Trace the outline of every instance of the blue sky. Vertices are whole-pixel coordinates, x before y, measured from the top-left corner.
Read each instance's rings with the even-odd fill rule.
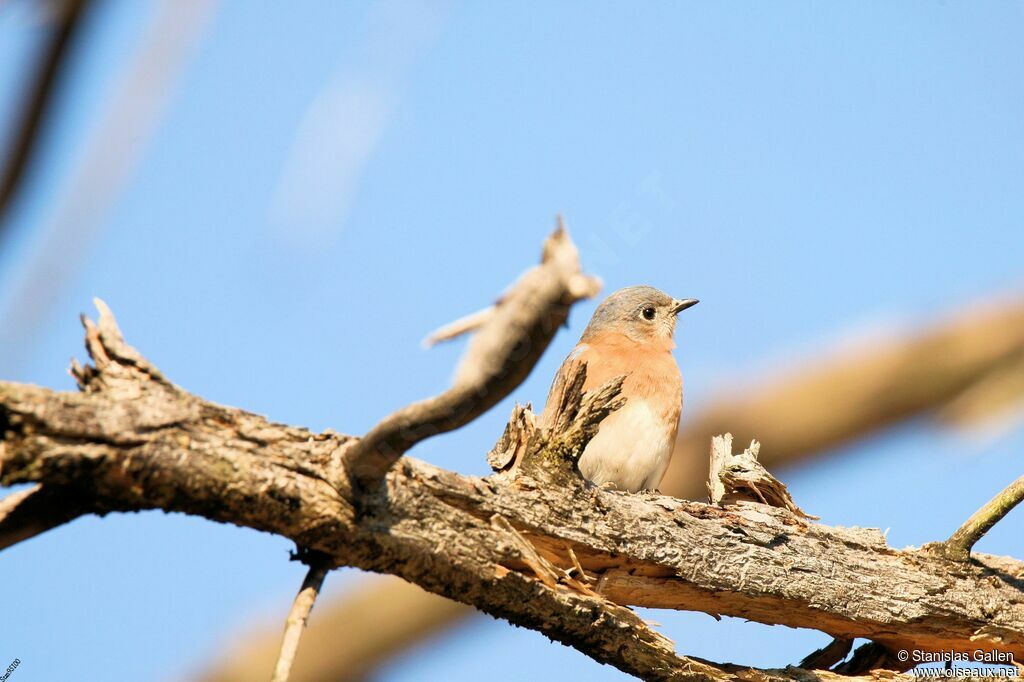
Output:
[[[541,241],[562,211],[588,268],[606,281],[606,291],[643,282],[703,303],[686,314],[678,336],[688,406],[699,405],[718,388],[753,383],[781,359],[791,364],[820,353],[848,334],[922,321],[992,295],[1024,290],[1024,44],[1018,39],[1024,6],[1012,2],[552,3],[217,3],[199,17],[175,87],[157,110],[119,189],[83,216],[67,208],[66,198],[97,174],[84,162],[130,65],[162,16],[156,2],[107,0],[95,12],[42,151],[0,253],[0,370],[5,378],[69,389],[68,357],[82,357],[79,316],[98,295],[113,307],[129,340],[182,386],[211,399],[312,428],[361,433],[393,408],[443,389],[458,359],[460,343],[425,351],[418,344],[428,330],[485,305],[538,257]],[[202,667],[239,628],[282,619],[302,575],[282,539],[180,516],[150,513],[84,519],[0,555],[0,660],[19,658],[15,680],[177,680]],[[913,423],[785,476],[799,504],[829,523],[882,527],[896,547],[940,539],[1020,471],[1020,428],[998,440],[978,440]],[[558,671],[563,679],[618,679],[620,674],[533,633],[484,618],[387,666],[383,679],[518,679]],[[651,612],[682,653],[759,665],[791,664],[824,641],[824,635],[687,614]],[[500,432],[513,400],[542,402],[551,377],[594,309],[580,304],[531,377],[513,396],[469,427],[419,446],[412,455],[466,473],[486,473],[484,454]],[[0,4],[0,130],[5,131],[39,29],[25,0]],[[19,290],[42,251],[86,232],[89,237],[41,276],[60,285],[31,293],[40,320],[14,348]],[[979,546],[985,552],[1022,555],[1023,512],[1010,515]],[[347,589],[359,576],[343,571],[328,577],[327,597]],[[101,146],[100,161],[117,157],[117,145]]]

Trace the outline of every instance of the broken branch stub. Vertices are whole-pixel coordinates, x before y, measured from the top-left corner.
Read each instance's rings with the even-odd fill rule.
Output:
[[[531,440],[537,432],[537,419],[531,408],[530,403],[525,406],[516,404],[502,435],[492,450],[487,453],[487,462],[495,472],[505,471],[523,457],[530,444]]]
[[[808,514],[796,505],[787,488],[758,462],[760,443],[755,440],[740,453],[732,453],[733,436],[729,433],[713,437],[710,455],[710,474],[708,484],[709,502],[720,505],[744,501],[748,501],[786,509],[803,518],[814,519],[819,517]]]
[[[488,461],[496,472],[511,470],[524,473],[534,478],[553,480],[575,487],[584,481],[576,465],[588,443],[597,433],[603,419],[626,403],[626,398],[620,396],[624,377],[616,377],[595,390],[583,392],[587,374],[585,362],[574,361],[553,388],[549,400],[555,407],[546,423],[539,424],[537,417],[529,407],[515,406],[502,436],[488,455]]]

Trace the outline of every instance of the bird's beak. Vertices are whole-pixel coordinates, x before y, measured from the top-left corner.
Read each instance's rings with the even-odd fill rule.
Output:
[[[671,310],[673,314],[676,314],[699,303],[698,299],[682,299],[684,300],[674,299],[672,308]]]

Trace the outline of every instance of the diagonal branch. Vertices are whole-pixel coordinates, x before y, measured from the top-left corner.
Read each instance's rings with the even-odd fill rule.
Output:
[[[947,557],[959,561],[969,561],[971,550],[975,543],[1000,520],[1024,499],[1024,476],[1021,476],[988,502],[968,519],[947,541],[930,547]]]
[[[30,354],[51,306],[45,302],[57,300],[67,283],[78,270],[93,241],[106,224],[107,214],[138,164],[163,114],[197,42],[208,25],[217,0],[163,0],[151,3],[155,8],[134,50],[119,61],[123,65],[102,113],[90,130],[51,211],[39,230],[39,239],[30,258],[7,283],[0,314],[0,374],[16,370]],[[100,3],[85,0],[83,12],[87,15]],[[81,16],[77,23],[89,22],[89,16]],[[66,3],[74,0],[47,0]]]
[[[18,121],[14,129],[10,148],[2,155],[7,158],[0,169],[0,237],[8,221],[7,217],[17,192],[28,172],[33,158],[40,145],[43,125],[55,100],[61,73],[67,69],[68,56],[75,43],[81,28],[88,4],[87,0],[59,0],[48,3],[49,9],[54,15],[54,24],[49,42],[44,49]]]
[[[848,638],[834,638],[831,642],[824,647],[813,652],[802,660],[799,664],[799,667],[807,669],[828,669],[841,661],[848,655],[852,648],[853,640]]]
[[[203,400],[172,385],[122,340],[107,310],[98,325],[90,328],[90,351],[97,366],[77,370],[87,392],[72,394],[0,381],[0,484],[39,483],[72,487],[102,510],[165,509],[272,532],[327,556],[332,563],[397,575],[428,590],[533,629],[633,675],[655,680],[809,679],[801,669],[755,670],[684,657],[625,606],[634,605],[691,610],[822,630],[838,638],[869,638],[887,649],[954,650],[995,649],[1024,659],[1024,563],[977,554],[975,563],[955,563],[922,550],[893,550],[878,531],[819,526],[782,509],[744,502],[722,508],[655,495],[634,495],[602,490],[568,477],[554,486],[543,465],[504,479],[461,476],[406,457],[388,472],[378,489],[361,491],[338,457],[352,439],[333,433],[316,434]],[[571,464],[618,395],[614,388],[565,399],[568,440],[543,430],[530,447],[540,462]],[[597,579],[592,590],[581,590],[563,577],[574,569]],[[830,673],[816,672],[817,679],[839,679]]]
[[[499,402],[524,381],[556,332],[566,322],[570,306],[580,299],[592,297],[600,290],[600,280],[581,273],[577,250],[560,220],[558,226],[545,242],[541,264],[527,271],[485,317],[475,318],[473,336],[451,388],[439,395],[407,406],[386,417],[359,441],[352,443],[346,454],[346,466],[360,484],[366,488],[378,481],[403,454],[421,440],[463,426]]]

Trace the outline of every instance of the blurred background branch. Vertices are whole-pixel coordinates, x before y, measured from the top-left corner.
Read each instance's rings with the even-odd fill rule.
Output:
[[[921,328],[863,343],[814,359],[763,385],[760,390],[742,390],[739,385],[683,421],[672,465],[661,486],[667,493],[686,496],[694,481],[705,479],[709,436],[730,431],[740,444],[756,438],[764,444],[760,460],[771,470],[826,452],[915,418],[930,417],[944,424],[978,428],[995,427],[1017,415],[1024,396],[1024,382],[1011,391],[1006,378],[1024,373],[1024,296],[1006,297],[960,307],[945,319]]]
[[[103,113],[90,133],[84,151],[52,213],[37,235],[38,245],[32,257],[15,274],[10,288],[0,302],[0,375],[11,376],[26,359],[59,294],[78,270],[105,223],[108,212],[128,183],[173,96],[182,73],[213,13],[217,0],[159,0],[149,24],[134,53],[127,61]],[[45,130],[31,113],[34,123],[30,126],[23,159],[9,159],[8,164],[17,168],[8,203],[16,198],[14,194]],[[50,106],[55,82],[51,77],[42,83],[44,107]],[[63,65],[69,57],[68,47],[61,45],[55,61]],[[81,23],[81,6],[73,14],[71,32]],[[0,231],[4,223],[3,209],[0,205]]]
[[[933,417],[945,423],[952,405],[962,405],[966,395],[989,395],[981,388],[1009,372],[1024,369],[1024,298],[1018,296],[986,301],[927,326],[808,361],[756,389],[739,388],[684,416],[670,470],[661,488],[665,493],[689,499],[704,499],[711,436],[731,430],[740,444],[756,436],[763,444],[760,460],[774,470],[830,454],[841,446],[914,419]],[[323,605],[311,624],[293,672],[292,682],[361,679],[408,648],[437,635],[473,613],[472,609],[426,592],[416,586],[394,578],[375,577],[359,581],[346,595]],[[269,624],[239,640],[201,679],[205,682],[243,682],[272,666],[277,630]],[[1024,388],[1017,391],[1000,391],[1000,399],[976,403],[969,410],[972,424],[1018,415]]]
[[[30,163],[38,147],[44,122],[49,115],[61,79],[85,18],[89,0],[48,0],[43,8],[49,15],[50,28],[46,43],[39,51],[39,57],[26,89],[23,105],[19,107],[7,147],[4,151],[0,165],[0,246],[3,242],[8,224],[7,215],[16,194],[30,168]]]
[[[701,496],[707,443],[715,429],[762,439],[766,466],[810,461],[867,440],[795,480],[802,496],[832,496],[810,510],[848,522],[892,525],[892,537],[915,544],[949,533],[998,485],[1018,475],[1018,452],[997,434],[1014,426],[1018,443],[1024,360],[1019,345],[1021,298],[978,303],[964,300],[1020,283],[1022,134],[1014,93],[1022,78],[1019,6],[660,6],[641,12],[614,2],[583,12],[563,2],[534,8],[385,1],[215,5],[215,0],[0,0],[0,378],[56,384],[78,311],[93,294],[145,319],[146,342],[190,387],[277,416],[341,429],[369,425],[399,396],[429,395],[448,374],[445,348],[426,361],[410,352],[423,328],[488,302],[466,294],[468,281],[488,291],[508,280],[478,254],[517,250],[523,227],[562,208],[579,220],[576,229],[586,265],[602,274],[611,288],[658,279],[714,302],[686,329],[687,403],[674,467],[662,488],[685,497]],[[244,612],[274,625],[246,633],[234,654],[261,663],[278,646],[277,620],[263,617],[301,578],[267,557],[284,550],[269,537],[138,514],[92,525],[90,519],[21,543],[28,536],[69,521],[68,512],[25,526],[22,512],[72,502],[65,490],[16,489],[0,502],[0,545],[21,542],[4,556],[8,608],[22,615],[0,647],[38,667],[17,672],[59,680],[100,661],[113,678],[149,679],[228,659],[216,637]],[[313,616],[296,668],[301,679],[474,679],[481,664],[494,668],[494,677],[535,677],[570,660],[581,678],[603,679],[604,669],[541,639],[489,632],[504,649],[479,647],[481,624],[462,607],[390,578],[362,575],[333,607],[326,598]],[[966,311],[941,323],[815,358],[774,374],[752,393],[749,376],[727,383],[708,368],[760,362],[761,348],[803,344],[848,321],[891,311],[941,311],[947,300]],[[819,644],[809,631],[783,637],[728,620],[715,629],[667,618],[677,638],[712,657],[723,633],[753,661],[792,661]],[[984,430],[971,451],[986,468],[934,437],[933,425]],[[1020,521],[1012,515],[982,539],[985,548],[1015,553]],[[399,655],[460,623],[476,624],[415,658]],[[423,256],[426,245],[449,248],[457,273]],[[163,646],[151,646],[152,612],[169,625]],[[188,596],[169,600],[153,584],[189,584]],[[423,445],[429,460],[461,471],[443,450]],[[524,396],[547,389],[543,370],[527,380]],[[360,391],[344,415],[337,414],[339,391]],[[481,431],[450,435],[471,453]],[[709,377],[725,389],[715,401],[703,398]],[[758,337],[726,332],[732,319]],[[52,609],[38,609],[37,593],[51,595]]]

